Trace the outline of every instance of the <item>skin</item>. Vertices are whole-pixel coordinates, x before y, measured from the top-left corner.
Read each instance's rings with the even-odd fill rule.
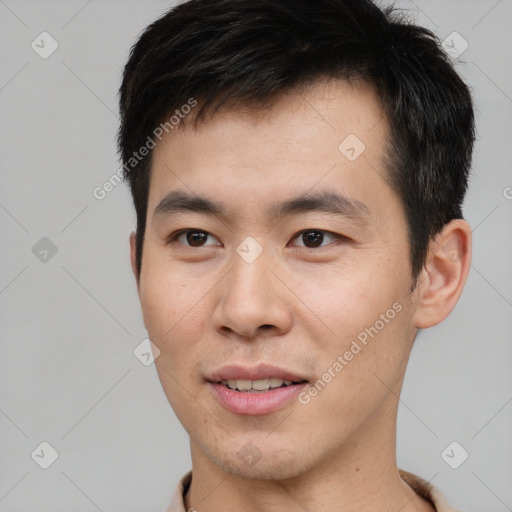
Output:
[[[333,510],[344,511],[433,511],[432,507],[401,480],[396,463],[396,424],[398,401],[409,355],[418,328],[425,328],[441,322],[454,307],[462,291],[470,265],[471,231],[465,220],[453,220],[431,242],[426,264],[413,292],[406,219],[399,199],[386,180],[383,159],[388,127],[376,94],[366,85],[331,80],[281,97],[270,109],[223,109],[196,131],[188,128],[171,131],[154,150],[141,274],[136,272],[134,232],[130,235],[131,260],[148,335],[161,352],[155,363],[159,378],[171,406],[190,437],[193,477],[185,505],[200,512]],[[396,302],[403,308],[306,406],[295,400],[277,412],[260,416],[239,416],[224,409],[215,399],[204,376],[227,363],[253,366],[260,362],[278,365],[305,377],[314,384],[365,329],[371,326]],[[320,212],[306,212],[275,219],[265,217],[266,206],[299,194],[335,190],[366,205],[368,214],[364,221]],[[230,215],[226,219],[191,211],[153,217],[156,206],[173,189],[188,192],[224,203]],[[355,134],[367,147],[355,161],[349,161],[337,147],[350,134]],[[254,263],[247,263],[235,249],[249,235],[264,249]],[[200,246],[191,246],[184,235],[168,244],[169,235],[184,228],[209,232]],[[250,442],[261,458],[251,465],[236,454]],[[301,235],[302,231],[325,230],[317,248]],[[347,239],[331,237],[329,233],[341,234]]]

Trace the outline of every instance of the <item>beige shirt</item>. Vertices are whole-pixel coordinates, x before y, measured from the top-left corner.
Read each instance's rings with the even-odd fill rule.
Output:
[[[433,505],[437,512],[462,512],[459,510],[451,507],[446,501],[439,491],[431,484],[425,480],[411,473],[399,469],[401,478],[419,495],[425,499]],[[175,490],[170,504],[165,512],[186,512],[184,501],[184,496],[190,484],[192,476],[192,471],[188,471],[180,480]]]

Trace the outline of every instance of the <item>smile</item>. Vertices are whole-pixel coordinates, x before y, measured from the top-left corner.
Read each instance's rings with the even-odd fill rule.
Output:
[[[240,379],[229,379],[220,381],[220,384],[238,392],[253,393],[262,393],[282,387],[286,387],[306,381],[294,382],[276,377],[269,378],[256,380]]]
[[[307,381],[298,382],[286,381],[288,384],[283,381],[279,387],[270,387],[270,384],[265,383],[266,389],[254,389],[252,385],[258,386],[259,381],[243,380],[234,380],[229,385],[229,381],[213,382],[208,383],[214,398],[222,408],[236,415],[251,416],[270,414],[280,410],[294,401],[298,401],[298,396],[304,389],[308,385]],[[245,387],[252,386],[248,389],[237,389],[242,381],[241,387]]]

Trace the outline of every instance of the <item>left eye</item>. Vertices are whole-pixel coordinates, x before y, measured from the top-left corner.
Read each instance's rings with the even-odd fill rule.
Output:
[[[303,244],[297,244],[302,247],[313,248],[320,247],[325,240],[326,237],[331,239],[331,242],[342,238],[341,236],[333,234],[323,230],[310,229],[303,231],[297,235],[294,239],[299,239]]]

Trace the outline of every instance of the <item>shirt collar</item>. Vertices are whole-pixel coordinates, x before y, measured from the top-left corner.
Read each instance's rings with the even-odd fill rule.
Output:
[[[399,470],[401,478],[418,494],[432,504],[437,512],[462,512],[450,506],[437,488],[427,481],[407,471]],[[192,477],[192,471],[189,471],[181,478],[175,490],[170,503],[165,512],[186,512],[184,501],[184,496],[190,485]]]

